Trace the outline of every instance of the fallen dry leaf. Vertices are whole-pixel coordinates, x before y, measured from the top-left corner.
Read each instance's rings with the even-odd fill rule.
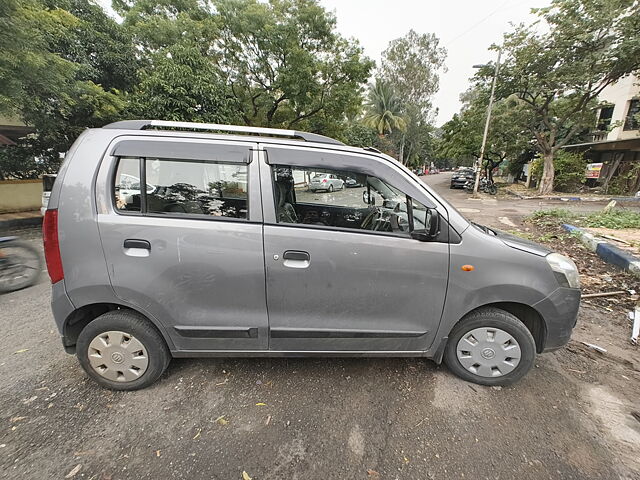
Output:
[[[372,480],[375,480],[380,478],[380,476],[379,472],[376,471],[371,469],[368,469],[367,472],[368,476],[372,478]]]
[[[68,479],[71,478],[72,478],[81,470],[82,466],[81,464],[78,464],[64,477]]]
[[[14,354],[18,354],[23,353],[28,351],[28,349],[21,349],[16,351],[15,350]]]
[[[229,422],[224,418],[225,416],[223,415],[219,417],[214,421],[220,425],[227,425]]]
[[[242,479],[245,480],[252,480],[252,479],[245,470],[244,472],[243,470],[242,475]]]
[[[256,406],[266,406],[266,403],[258,402],[260,403],[256,403]]]

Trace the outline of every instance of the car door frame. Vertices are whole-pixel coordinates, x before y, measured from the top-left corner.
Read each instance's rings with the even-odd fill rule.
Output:
[[[101,231],[101,217],[109,216],[125,223],[127,218],[135,218],[151,225],[163,219],[173,226],[181,224],[193,227],[199,225],[232,223],[258,226],[260,231],[260,245],[262,245],[262,190],[260,182],[260,174],[257,158],[257,144],[254,140],[242,141],[219,138],[157,134],[122,134],[111,141],[100,163],[94,182],[98,226]],[[207,160],[207,146],[231,146],[247,148],[249,157],[246,162],[248,174],[248,219],[239,222],[234,219],[201,215],[185,216],[180,215],[116,211],[113,200],[114,188],[113,182],[119,159],[123,157],[136,158],[135,155],[118,155],[115,150],[118,145],[128,141],[155,145],[156,152],[149,151],[144,157],[173,158],[162,151],[170,151],[178,145],[178,150],[187,150],[193,148],[193,156],[180,157],[173,151],[174,158],[185,160]],[[173,344],[172,355],[181,357],[198,356],[245,352],[268,353],[268,318],[266,308],[266,296],[264,300],[264,321],[260,326],[248,325],[228,328],[224,326],[205,328],[195,325],[182,325],[177,318],[170,318],[164,311],[154,311],[142,302],[132,301],[117,294],[112,283],[113,292],[123,303],[147,316],[167,334]],[[238,347],[232,348],[219,348],[199,347],[198,342],[203,345],[202,339],[215,332],[217,338],[229,344],[242,339],[244,335],[238,336],[234,332],[243,333],[246,329],[247,338],[256,339],[253,348]],[[185,334],[191,336],[194,341],[185,348]],[[261,249],[261,262],[264,267],[264,251]],[[262,270],[262,283],[264,286],[264,270]],[[166,142],[162,150],[156,148]],[[100,239],[104,242],[102,230]],[[209,158],[213,163],[217,160]]]
[[[396,355],[415,355],[423,353],[431,347],[436,338],[435,336],[441,322],[448,288],[449,266],[449,235],[448,210],[434,198],[429,195],[428,191],[397,165],[397,161],[381,154],[357,152],[322,147],[282,145],[274,145],[260,143],[258,153],[258,159],[260,171],[262,192],[263,220],[265,227],[298,228],[303,225],[277,223],[276,218],[273,178],[271,166],[276,165],[298,166],[308,168],[321,168],[341,170],[348,170],[350,167],[359,173],[364,173],[391,181],[393,185],[428,208],[436,209],[443,220],[443,231],[437,243],[446,244],[447,263],[445,291],[439,316],[426,334],[424,343],[416,350],[366,351],[367,354]],[[327,230],[339,232],[343,231],[365,235],[399,236],[397,234],[380,232],[360,232],[352,228],[326,227],[305,224],[303,228]],[[269,160],[269,150],[289,150],[291,154],[290,161],[280,162],[274,159]],[[295,153],[301,151],[315,154],[316,162],[297,161]],[[275,326],[270,318],[270,349],[275,342],[272,333]],[[269,273],[268,268],[264,271],[267,276],[267,304],[269,301]],[[265,264],[272,260],[265,244]],[[344,351],[350,354],[364,354],[365,351]],[[403,236],[402,241],[418,241]],[[340,351],[324,351],[323,354],[337,353]],[[306,354],[314,351],[300,350]],[[289,352],[299,350],[292,347]]]

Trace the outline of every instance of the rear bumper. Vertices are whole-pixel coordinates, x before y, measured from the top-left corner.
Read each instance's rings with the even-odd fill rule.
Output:
[[[567,344],[570,339],[573,329],[576,324],[580,304],[581,292],[579,289],[569,288],[559,288],[551,294],[533,306],[541,315],[545,323],[545,337],[542,351],[547,352],[555,350]]]

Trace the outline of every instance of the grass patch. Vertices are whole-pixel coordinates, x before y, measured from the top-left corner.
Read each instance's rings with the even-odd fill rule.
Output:
[[[555,208],[555,209],[542,210],[538,210],[532,213],[528,218],[535,221],[540,220],[565,220],[570,219],[575,217],[575,214],[570,211],[566,209]]]
[[[550,225],[562,223],[572,223],[581,226],[597,228],[621,229],[630,228],[640,228],[640,213],[628,210],[620,209],[611,210],[606,212],[604,211],[593,212],[589,214],[577,214],[566,209],[556,208],[557,209],[540,210],[533,212],[527,219],[539,225]]]
[[[597,228],[621,229],[628,228],[640,228],[640,213],[627,210],[611,210],[607,212],[595,212],[588,215],[585,220],[587,226]]]

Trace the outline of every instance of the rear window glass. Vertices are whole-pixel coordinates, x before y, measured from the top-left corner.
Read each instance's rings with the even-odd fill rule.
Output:
[[[147,158],[141,163],[141,159],[124,157],[119,160],[114,179],[114,198],[116,210],[123,211],[161,214],[209,216],[246,219],[248,212],[248,166],[244,164],[190,160]],[[143,174],[146,180],[146,188],[141,188]]]
[[[247,164],[229,164],[208,162],[159,159],[146,159],[146,180],[154,189],[147,192],[147,211],[151,213],[170,213],[204,215],[243,219],[247,219],[247,200],[248,196],[247,181]]]

